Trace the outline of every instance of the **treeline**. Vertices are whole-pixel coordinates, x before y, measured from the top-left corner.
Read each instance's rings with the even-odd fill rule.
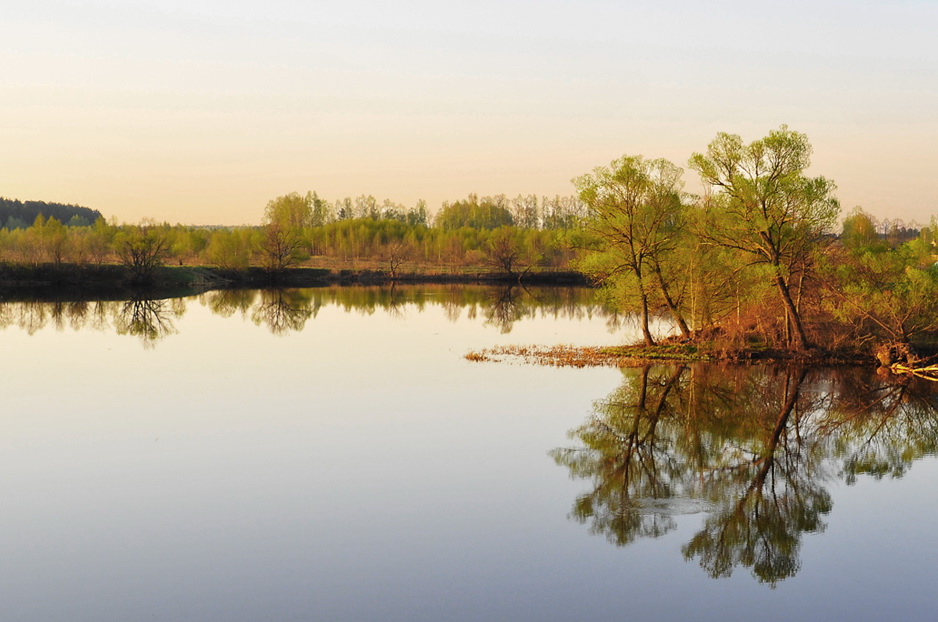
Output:
[[[835,232],[840,209],[831,180],[806,175],[811,149],[806,136],[783,127],[747,145],[739,136],[720,133],[704,152],[692,155],[688,165],[698,173],[706,192],[698,197],[683,192],[682,169],[667,161],[628,155],[575,180],[580,197],[589,207],[583,245],[589,249],[577,266],[601,285],[617,307],[637,313],[647,345],[658,341],[649,328],[649,316],[659,312],[668,313],[683,341],[707,342],[729,349],[771,348],[797,350],[875,350],[884,362],[915,357],[913,349],[934,345],[938,330],[938,269],[936,265],[936,223],[913,230],[897,222],[880,223],[858,208],[849,214],[838,237]]]
[[[49,203],[41,201],[22,201],[0,197],[0,228],[13,229],[21,229],[29,227],[41,215],[45,218],[53,218],[69,226],[90,226],[103,215],[96,210],[75,205],[55,203]]]
[[[483,197],[471,192],[465,200],[445,201],[434,215],[429,212],[425,201],[419,200],[412,207],[386,199],[380,202],[372,195],[344,198],[331,202],[321,197],[315,192],[308,192],[304,197],[296,193],[287,195],[291,201],[305,203],[308,225],[314,227],[347,220],[394,220],[410,225],[432,226],[448,230],[463,228],[492,229],[504,226],[514,226],[526,229],[574,229],[586,214],[586,206],[575,196],[555,196],[519,195],[511,199],[503,194]]]
[[[403,271],[494,271],[515,279],[532,269],[569,270],[575,252],[569,240],[585,213],[585,206],[575,197],[538,198],[532,195],[509,199],[502,195],[481,198],[473,194],[462,200],[445,204],[432,218],[421,200],[411,208],[365,195],[330,202],[311,192],[304,195],[293,193],[275,198],[266,206],[261,226],[223,227],[196,227],[152,222],[117,225],[98,217],[87,227],[66,226],[61,219],[38,214],[28,227],[0,228],[0,262],[37,266],[44,264],[100,265],[119,262],[130,268],[136,280],[145,281],[155,268],[165,263],[176,265],[210,265],[234,272],[254,266],[262,267],[274,275],[294,266],[381,270],[395,278]]]

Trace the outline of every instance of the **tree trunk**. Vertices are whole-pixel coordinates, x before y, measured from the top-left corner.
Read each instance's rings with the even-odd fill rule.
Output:
[[[787,283],[781,274],[775,275],[775,283],[781,295],[788,313],[789,318],[794,329],[796,341],[795,345],[797,349],[802,351],[810,349],[812,345],[808,339],[796,307],[791,297]]]
[[[774,463],[777,449],[783,432],[787,426],[791,414],[795,408],[801,387],[807,375],[807,368],[800,368],[786,377],[785,388],[785,400],[768,444],[761,457],[764,462],[757,476],[750,487],[750,490],[760,488],[764,485],[767,475]]]
[[[648,382],[648,378],[650,370],[650,365],[643,365],[641,373],[641,383],[638,401],[636,405],[641,414],[645,412],[646,405]],[[635,417],[636,423],[639,419],[639,417]]]
[[[671,296],[658,264],[654,262],[653,268],[657,278],[660,289],[671,314],[681,333],[683,338],[689,340],[691,337],[691,333],[687,324],[681,313]]]
[[[645,346],[652,346],[656,345],[649,329],[649,318],[648,301],[647,296],[643,290],[641,293],[641,300],[642,314],[641,319],[644,342]]]

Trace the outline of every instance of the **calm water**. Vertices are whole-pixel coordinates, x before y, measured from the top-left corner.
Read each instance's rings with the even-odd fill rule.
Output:
[[[360,288],[255,292],[218,292],[178,300],[69,303],[10,303],[0,306],[3,406],[0,434],[0,489],[6,502],[0,514],[0,598],[3,620],[531,620],[934,619],[938,610],[933,584],[938,565],[937,387],[924,383],[895,384],[868,371],[655,366],[647,369],[561,369],[465,361],[466,351],[499,344],[609,344],[631,339],[635,331],[589,302],[588,293],[428,287],[388,290]]]

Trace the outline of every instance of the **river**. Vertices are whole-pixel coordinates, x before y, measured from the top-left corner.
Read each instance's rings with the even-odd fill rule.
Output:
[[[6,501],[0,515],[0,584],[5,620],[277,620],[380,621],[636,619],[670,620],[934,619],[938,537],[930,521],[938,512],[938,388],[927,382],[899,382],[869,370],[699,365],[578,369],[467,361],[466,352],[496,345],[612,345],[636,338],[636,326],[592,303],[589,291],[427,286],[216,292],[169,300],[14,302],[0,304],[3,394],[0,440],[0,487]]]

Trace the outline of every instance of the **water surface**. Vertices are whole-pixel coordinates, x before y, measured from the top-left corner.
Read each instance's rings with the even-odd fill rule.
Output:
[[[466,351],[500,344],[615,344],[635,335],[580,291],[426,287],[214,292],[186,299],[66,303],[16,302],[0,306],[4,413],[0,421],[0,488],[5,494],[0,582],[5,620],[421,620],[734,619],[743,618],[933,619],[937,540],[930,522],[938,510],[934,388],[920,383],[895,384],[866,371],[661,366],[642,370],[562,369],[465,361]]]

